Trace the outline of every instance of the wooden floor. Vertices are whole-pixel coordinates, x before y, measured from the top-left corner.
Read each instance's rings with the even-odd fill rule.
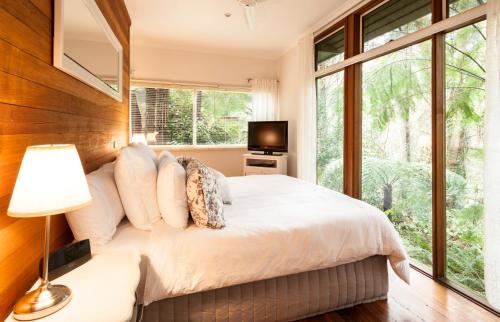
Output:
[[[486,321],[500,321],[500,318],[494,315],[427,277],[416,271],[411,270],[411,285],[407,285],[391,272],[389,277],[390,283],[389,292],[387,300],[361,305],[355,307],[334,312],[303,320],[304,322],[351,321],[469,321],[473,322]]]

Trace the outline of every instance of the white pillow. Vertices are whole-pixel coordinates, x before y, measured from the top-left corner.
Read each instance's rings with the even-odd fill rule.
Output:
[[[161,216],[166,223],[172,227],[180,229],[185,229],[188,224],[189,214],[186,191],[186,171],[175,159],[165,158],[160,158],[157,183],[157,198]]]
[[[113,173],[114,164],[109,163],[86,176],[87,181],[92,198],[90,206],[66,213],[66,218],[76,240],[90,239],[91,244],[94,246],[104,245],[111,240],[116,230],[116,227],[124,215],[124,210],[120,200],[116,186],[114,182]]]
[[[144,153],[133,147],[127,147],[122,149],[116,161],[114,173],[117,186],[125,211],[127,217],[135,228],[145,230],[150,230],[153,223],[160,219],[160,215],[157,202],[157,168],[153,160]]]
[[[169,160],[176,161],[176,157],[169,151],[167,150],[163,150],[158,157],[158,164],[160,164],[164,158]]]
[[[119,224],[125,215],[125,211],[122,204],[116,184],[114,176],[114,172],[115,162],[107,163],[97,170],[87,175],[89,182],[94,185],[100,190],[104,197],[108,202],[110,206],[109,213],[112,219],[115,226]]]
[[[158,166],[158,158],[156,153],[147,145],[143,143],[137,143],[133,142],[135,143],[130,143],[129,146],[134,148],[140,151],[150,158],[152,159],[156,166]]]
[[[210,168],[213,172],[215,177],[216,183],[218,186],[224,204],[232,204],[233,199],[227,179],[224,174],[212,168]]]

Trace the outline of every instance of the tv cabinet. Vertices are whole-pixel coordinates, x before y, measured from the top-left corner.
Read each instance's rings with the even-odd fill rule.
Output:
[[[277,155],[272,155],[256,154],[248,153],[243,155],[243,173],[245,176],[250,175],[257,175],[278,174],[287,175],[287,154]]]

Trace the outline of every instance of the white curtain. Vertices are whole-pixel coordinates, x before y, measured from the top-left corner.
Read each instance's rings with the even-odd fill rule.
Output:
[[[278,81],[276,80],[253,79],[251,82],[252,90],[252,121],[267,121],[278,120],[279,116],[279,104],[278,85]]]
[[[308,34],[299,40],[299,99],[298,129],[297,148],[297,174],[300,179],[305,180],[316,183],[316,97],[314,71],[314,38],[312,34]]]
[[[487,59],[486,92],[485,128],[484,147],[485,166],[484,189],[484,238],[485,282],[486,296],[491,305],[500,309],[500,139],[500,25],[500,0],[489,0],[487,6]]]

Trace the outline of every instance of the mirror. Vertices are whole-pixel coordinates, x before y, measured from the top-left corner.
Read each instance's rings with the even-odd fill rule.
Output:
[[[122,68],[123,52],[122,47],[94,0],[56,0],[55,5],[54,50],[54,66],[120,101],[122,100]]]

